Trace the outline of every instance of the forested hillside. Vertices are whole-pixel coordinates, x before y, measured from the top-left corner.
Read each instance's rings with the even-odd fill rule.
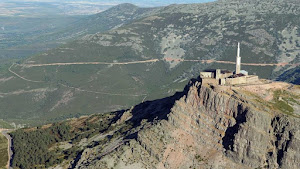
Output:
[[[102,143],[97,141],[87,142],[83,142],[82,139],[86,139],[95,138],[96,135],[103,132],[114,129],[114,127],[110,126],[114,121],[118,114],[107,113],[103,115],[95,115],[88,117],[82,117],[79,119],[75,119],[64,122],[62,122],[36,128],[29,128],[15,131],[11,134],[13,141],[13,149],[14,153],[11,167],[25,169],[34,167],[38,168],[47,168],[64,162],[73,160],[75,158],[80,157],[84,149],[101,144]],[[102,142],[108,141],[111,137],[107,136]]]
[[[140,102],[170,96],[183,87],[189,79],[197,77],[202,70],[214,68],[221,68],[234,70],[234,64],[214,63],[214,60],[235,62],[236,48],[237,42],[241,42],[241,52],[242,62],[249,65],[242,65],[242,69],[246,70],[251,74],[256,74],[261,78],[278,79],[284,72],[299,68],[299,10],[299,4],[294,1],[274,1],[270,0],[258,1],[241,1],[229,0],[202,4],[173,5],[155,9],[141,9],[125,3],[125,8],[117,7],[125,10],[124,14],[112,15],[122,20],[132,14],[132,21],[126,20],[122,27],[117,20],[117,28],[106,32],[85,35],[79,39],[32,57],[22,62],[12,65],[9,73],[1,75],[0,92],[0,110],[0,118],[21,123],[45,123],[88,114],[114,111],[128,108]],[[18,105],[10,106],[10,102],[14,102]],[[128,5],[132,12],[126,10]],[[138,18],[141,13],[146,14]],[[111,24],[108,28],[114,27]],[[290,78],[285,78],[288,82]]]

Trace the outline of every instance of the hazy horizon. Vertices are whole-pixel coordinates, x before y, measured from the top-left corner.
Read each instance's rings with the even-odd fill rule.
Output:
[[[200,3],[211,2],[215,0],[169,0],[167,1],[153,0],[96,0],[1,0],[0,5],[0,16],[10,16],[33,17],[49,16],[58,15],[89,15],[98,13],[106,10],[114,6],[124,3],[130,3],[140,7],[153,7],[166,6],[172,4],[177,4]]]
[[[165,1],[155,0],[2,0],[2,2],[36,2],[55,3],[75,3],[88,4],[107,5],[116,5],[124,3],[131,3],[140,6],[163,6],[173,4],[182,4],[195,3],[199,3],[212,2],[216,0],[169,0]]]

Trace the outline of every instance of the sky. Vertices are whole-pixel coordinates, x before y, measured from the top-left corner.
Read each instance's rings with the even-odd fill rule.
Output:
[[[0,1],[13,2],[58,2],[77,3],[91,3],[104,4],[115,5],[123,3],[131,3],[140,6],[163,6],[171,4],[195,3],[210,2],[215,1],[213,0],[2,0]]]

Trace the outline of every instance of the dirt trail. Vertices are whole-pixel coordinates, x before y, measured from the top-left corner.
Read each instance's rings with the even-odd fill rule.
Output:
[[[16,64],[14,63],[9,67],[8,71],[9,69],[9,72],[13,73],[13,74],[22,79],[26,81],[31,82],[40,83],[44,81],[36,81],[28,79],[27,79],[24,77],[23,77],[20,75],[11,70],[11,68]]]
[[[58,66],[75,65],[123,65],[136,64],[147,63],[151,63],[159,61],[159,59],[153,59],[149,60],[141,61],[123,62],[81,62],[65,63],[57,63],[41,64],[22,64],[22,66],[29,67],[33,67],[50,66]]]
[[[86,90],[78,88],[72,87],[59,83],[61,85],[67,88],[74,89],[78,91],[90,93],[101,94],[113,96],[119,96],[136,97],[147,96],[147,94],[139,94],[141,95],[133,94],[122,94],[114,93],[102,92]],[[36,81],[25,78],[11,70],[11,68],[16,64],[14,63],[13,63],[8,70],[15,75],[20,78],[24,80],[29,82],[40,83],[45,82],[43,81]],[[155,60],[142,61],[132,62],[128,62],[122,64],[132,64],[143,63],[154,62],[157,60],[153,59]],[[9,94],[7,93],[0,93],[1,94]],[[115,63],[120,65],[122,63]],[[110,63],[106,63],[104,64],[108,64]],[[48,64],[45,66],[49,66]],[[89,63],[91,62],[86,62]]]
[[[152,63],[160,61],[165,61],[172,62],[170,61],[183,62],[194,62],[211,63],[215,63],[232,64],[236,64],[236,62],[228,61],[207,60],[195,60],[181,59],[166,58],[162,59],[153,59],[141,61],[123,62],[79,62],[63,63],[59,63],[39,64],[21,64],[21,66],[28,67],[33,67],[52,66],[58,66],[77,65],[124,65],[137,64],[148,63]],[[284,63],[242,63],[242,65],[255,66],[296,66],[300,66],[300,63],[296,64]]]
[[[6,129],[0,129],[0,132],[7,138],[8,142],[8,149],[7,147],[8,155],[8,161],[6,167],[8,169],[12,168],[9,166],[11,166],[10,162],[13,154],[12,149],[12,139],[8,133],[9,132],[14,130]]]
[[[141,61],[123,62],[83,62],[63,63],[59,63],[39,64],[20,64],[20,66],[22,66],[26,68],[34,67],[53,66],[58,66],[77,65],[124,65],[137,64],[152,63],[160,61],[165,61],[172,62],[170,61],[183,62],[192,62],[211,63],[215,63],[232,64],[236,64],[235,62],[229,61],[206,60],[195,60],[181,59],[166,58],[162,59],[153,59]],[[296,64],[284,63],[242,63],[242,65],[255,66],[281,66],[279,67],[288,66],[300,66],[300,63]],[[15,75],[20,78],[24,80],[30,82],[41,83],[44,81],[36,81],[28,79],[22,76],[11,70],[11,68],[15,65],[17,64],[13,63],[9,68],[8,70]]]

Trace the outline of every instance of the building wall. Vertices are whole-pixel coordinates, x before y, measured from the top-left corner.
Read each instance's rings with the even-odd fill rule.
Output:
[[[222,78],[221,80],[220,78],[220,85],[225,85],[226,84],[226,80]]]
[[[259,81],[259,80],[258,76],[250,75],[251,76],[246,76],[246,79],[247,83],[254,83],[258,81]]]
[[[200,72],[200,77],[203,78],[215,78],[213,76],[213,72]]]
[[[222,85],[227,85],[246,84],[256,83],[259,80],[258,76],[251,75],[238,77],[234,78],[227,78],[233,75],[234,74],[232,72],[224,73],[224,71],[222,74],[220,69],[217,69],[215,73],[213,72],[200,72],[200,76],[202,80],[202,83],[205,84]]]
[[[220,69],[216,69],[216,77],[214,78],[219,79],[221,78],[221,70]]]
[[[224,79],[228,77],[233,75],[233,73],[223,73],[225,74],[221,74],[221,78]]]
[[[240,84],[244,84],[248,83],[246,84],[256,83],[258,80],[259,82],[259,80],[258,76],[251,75],[249,76],[245,76],[233,78],[229,78],[225,79],[226,86],[227,85],[233,85]]]
[[[234,74],[230,72],[226,73],[221,73],[221,71],[222,70],[218,69],[216,71],[216,79],[224,79],[232,75]]]
[[[216,92],[223,92],[228,90],[232,87],[230,86],[224,86],[216,85],[218,86],[214,86],[213,90]]]
[[[227,78],[226,81],[226,85],[231,85],[242,84],[247,83],[247,79],[246,76],[242,76],[242,77],[231,78]]]
[[[205,84],[209,84],[218,85],[219,84],[219,80],[212,78],[202,78],[202,83]]]

